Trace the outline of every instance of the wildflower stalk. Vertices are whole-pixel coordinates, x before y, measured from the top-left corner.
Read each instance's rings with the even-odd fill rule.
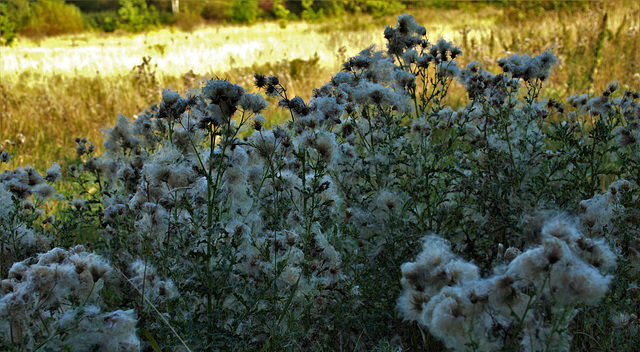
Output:
[[[8,269],[5,264],[6,261],[5,256],[5,240],[1,238],[0,243],[0,280],[5,278],[5,273]]]
[[[165,318],[163,315],[156,307],[131,281],[125,274],[116,267],[112,268],[119,273],[142,297],[147,303],[156,313],[159,318],[163,321],[166,326],[170,328],[170,329],[186,350],[186,351],[191,352],[191,350],[169,322]]]
[[[82,306],[86,305],[86,304],[91,296],[96,285],[96,284],[95,280],[92,284],[91,290],[90,291],[87,296],[84,300],[82,304]]]
[[[416,90],[417,88],[414,84],[414,86],[408,88],[408,92],[412,99],[414,104],[415,112],[415,119],[419,118],[420,114],[420,111],[418,107],[418,98],[416,94]],[[401,70],[407,71],[415,76],[417,75],[417,73],[412,71],[410,65],[406,66],[403,63],[403,61],[400,55],[396,53],[395,55],[395,59],[398,63]],[[423,83],[424,85],[424,81],[423,79]]]
[[[418,119],[420,115],[421,112],[418,105],[418,98],[416,94],[416,89],[415,87],[411,87],[410,89],[409,87],[409,93],[412,99],[414,104],[415,114],[415,118]]]
[[[511,165],[513,174],[515,175],[515,182],[512,186],[515,191],[520,184],[520,177],[518,169],[516,164],[513,150],[510,136],[509,135],[509,124],[507,123],[503,123],[504,128],[505,138],[508,148],[509,152],[510,160]]]
[[[280,97],[285,101],[289,101],[286,90],[282,84],[279,84],[280,89],[277,90]],[[288,105],[288,109],[290,113],[291,119],[292,117],[292,122],[295,122],[295,118],[292,107]]]
[[[269,347],[272,340],[275,334],[277,328],[281,323],[287,313],[298,288],[298,286],[302,277],[302,273],[301,273],[295,283],[291,291],[280,315],[276,315],[277,321],[274,325],[274,327],[271,334],[263,346],[261,351],[265,351],[265,349]],[[275,279],[274,282],[275,284]]]
[[[523,329],[527,315],[527,314],[536,302],[538,298],[537,294],[541,293],[544,288],[548,282],[551,268],[549,270],[545,276],[545,277],[540,288],[535,287],[536,291],[529,295],[526,306],[521,316],[516,313],[510,305],[508,305],[511,312],[517,319],[517,327],[514,333],[513,332],[510,339],[506,347],[511,347],[515,341],[515,339],[519,337]]]
[[[303,188],[303,213],[305,216],[305,234],[309,235],[311,223],[309,220],[308,211],[307,201],[308,201],[307,193],[306,170],[307,155],[307,151],[303,149],[302,153],[299,153],[298,156],[300,159],[302,167],[301,168],[301,177]]]
[[[553,335],[559,333],[559,329],[561,329],[561,327],[566,325],[566,320],[568,313],[572,311],[572,307],[564,307],[560,310],[562,310],[562,314],[558,316],[555,313],[552,317],[552,323],[551,330],[546,342],[546,346],[545,351],[551,351],[553,346]]]
[[[221,176],[219,171],[221,171],[224,155],[224,149],[226,140],[223,140],[223,151],[217,166],[216,181],[212,182],[213,165],[215,145],[215,133],[211,132],[209,135],[210,139],[209,143],[210,147],[209,162],[209,166],[207,176],[207,219],[206,240],[207,250],[205,262],[205,272],[207,283],[207,291],[206,295],[208,328],[207,331],[207,345],[210,345],[214,328],[213,305],[213,280],[210,272],[211,268],[211,260],[213,257],[213,245],[212,241],[213,229],[213,213],[216,202],[216,195],[218,188],[219,181]],[[219,211],[216,215],[219,216]],[[228,120],[231,120],[229,116]]]
[[[173,117],[171,113],[168,117],[168,124],[169,140],[172,145],[173,143]]]
[[[41,312],[40,314],[40,310],[36,310],[35,312],[38,316],[38,318],[42,324],[42,325],[45,329],[47,333],[50,333],[49,329],[43,318]],[[86,301],[85,302],[86,304]]]

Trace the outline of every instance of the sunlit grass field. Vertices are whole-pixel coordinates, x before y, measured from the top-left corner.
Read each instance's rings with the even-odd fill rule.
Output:
[[[317,53],[323,66],[332,68],[340,64],[335,54],[342,45],[351,49],[348,54],[357,54],[356,44],[375,42],[382,43],[381,34],[367,31],[337,35],[319,32],[319,26],[305,23],[293,23],[282,29],[275,23],[262,23],[251,26],[219,26],[203,28],[188,33],[178,30],[164,29],[138,35],[106,35],[86,34],[46,39],[40,42],[24,42],[5,50],[6,57],[2,63],[3,72],[12,77],[19,76],[22,72],[33,70],[45,75],[57,74],[91,76],[98,74],[115,75],[128,73],[134,65],[138,64],[142,56],[153,56],[159,73],[176,76],[189,71],[223,73],[234,68],[265,64],[278,61],[312,57]]]
[[[217,25],[186,32],[174,29],[164,29],[137,35],[123,33],[109,34],[85,34],[33,40],[21,39],[13,46],[1,48],[0,73],[0,139],[2,147],[13,155],[12,167],[30,164],[41,170],[47,167],[50,160],[73,160],[74,136],[86,136],[101,148],[103,127],[114,125],[118,112],[131,117],[159,99],[162,88],[172,88],[181,92],[201,86],[204,80],[216,77],[228,79],[250,89],[254,72],[279,76],[291,96],[310,97],[313,88],[329,80],[345,59],[372,44],[383,44],[384,38],[379,28],[395,23],[395,15],[386,18],[350,17],[326,23],[290,23],[283,29],[276,23],[261,23],[250,26]],[[490,70],[497,70],[496,60],[514,52],[537,54],[546,48],[554,49],[561,61],[545,88],[545,93],[560,99],[575,93],[599,92],[613,79],[632,89],[640,89],[639,36],[640,14],[637,3],[621,1],[594,6],[589,10],[572,13],[552,12],[536,18],[511,18],[498,9],[487,7],[471,11],[453,10],[409,10],[427,29],[427,36],[433,42],[442,37],[460,44],[464,55],[457,60],[462,67],[472,58],[480,60]],[[454,84],[451,104],[462,105],[466,98],[464,90]],[[284,117],[273,105],[267,113],[267,123],[277,122]],[[143,57],[151,58],[143,65]]]

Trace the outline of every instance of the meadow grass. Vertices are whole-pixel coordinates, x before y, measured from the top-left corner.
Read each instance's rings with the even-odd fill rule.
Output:
[[[250,26],[212,26],[185,32],[174,29],[163,29],[142,34],[79,34],[34,40],[20,39],[14,46],[2,48],[0,64],[1,86],[0,138],[4,148],[15,154],[14,165],[33,165],[42,170],[49,160],[72,158],[73,136],[87,136],[101,148],[102,136],[100,128],[114,124],[117,113],[133,116],[152,103],[158,101],[161,86],[182,91],[199,86],[205,78],[219,77],[229,79],[250,90],[253,72],[279,75],[292,94],[308,99],[313,89],[329,79],[332,72],[336,72],[345,58],[353,55],[365,46],[385,43],[378,27],[393,23],[394,17],[375,18],[363,16],[323,24],[291,23],[284,28],[275,23],[261,23]],[[634,3],[623,1],[573,13],[551,12],[542,17],[517,20],[506,17],[501,10],[489,7],[472,10],[424,10],[415,12],[415,17],[427,27],[428,38],[443,38],[459,43],[465,54],[459,60],[462,65],[473,58],[493,67],[497,59],[513,52],[538,52],[551,47],[561,60],[544,92],[560,100],[577,92],[602,90],[612,79],[632,89],[640,88],[639,38],[640,14]],[[152,58],[146,74],[158,83],[142,82],[130,73],[147,56]],[[465,101],[464,89],[454,84],[451,100],[460,107]]]

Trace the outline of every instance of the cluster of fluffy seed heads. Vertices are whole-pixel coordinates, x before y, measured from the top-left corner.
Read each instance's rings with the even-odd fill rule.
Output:
[[[629,193],[633,187],[629,181],[622,179],[613,182],[609,187],[608,191],[602,194],[597,194],[589,199],[583,200],[579,203],[581,213],[580,218],[582,224],[582,228],[589,233],[605,233],[614,234],[616,230],[613,220],[623,213],[625,209],[620,203],[624,195]]]
[[[38,218],[41,225],[52,224],[56,221],[53,216],[44,216],[43,210],[37,207],[41,202],[57,196],[56,190],[53,185],[61,176],[60,167],[57,163],[53,163],[52,167],[47,169],[44,177],[31,167],[19,168],[3,171],[0,175],[0,243],[0,268],[4,268],[13,262],[22,260],[40,251],[47,249],[50,240],[40,232],[35,230],[28,225]]]
[[[235,107],[239,102],[245,92],[243,88],[228,81],[224,80],[210,80],[202,89],[202,95],[214,104],[219,105],[225,104],[229,107]]]
[[[428,45],[428,42],[422,38],[426,35],[426,31],[425,27],[419,26],[412,15],[402,15],[398,17],[395,28],[387,26],[384,31],[384,35],[388,42],[387,46],[389,54],[394,55],[402,55],[405,50],[420,45],[424,47]]]
[[[107,153],[118,155],[123,151],[126,152],[134,150],[139,145],[140,141],[138,138],[133,136],[130,126],[129,119],[120,113],[116,125],[111,129],[106,132],[106,136],[104,144]]]
[[[179,119],[188,107],[188,101],[180,96],[178,92],[167,89],[162,90],[162,99],[159,105],[158,110],[158,117],[162,118],[167,117],[177,120]]]
[[[86,154],[88,155],[92,154],[95,150],[95,145],[87,140],[85,137],[75,137],[76,147],[76,152],[78,156],[82,156]]]
[[[518,79],[511,78],[503,74],[495,75],[483,69],[480,63],[473,61],[467,65],[467,67],[461,70],[457,80],[465,86],[470,99],[485,98],[492,106],[502,106],[510,94],[520,88],[520,84]]]
[[[239,103],[243,110],[254,112],[254,114],[258,114],[268,107],[268,102],[266,102],[262,95],[255,93],[256,94],[246,93],[242,97]]]
[[[254,74],[255,86],[260,89],[265,89],[266,95],[272,97],[276,97],[280,95],[284,90],[284,89],[280,83],[279,79],[275,76],[268,76],[256,73]]]
[[[55,350],[84,350],[97,348],[107,351],[138,351],[141,345],[135,330],[137,319],[133,310],[124,311],[120,310],[102,312],[100,291],[107,285],[116,289],[119,281],[110,264],[100,256],[86,251],[82,245],[66,250],[55,248],[38,256],[37,262],[32,264],[29,260],[14,263],[9,271],[7,279],[1,280],[2,295],[0,299],[0,337],[14,346],[21,346],[26,349],[33,349],[38,342],[40,348]],[[57,334],[66,335],[68,338],[56,338]],[[51,335],[42,341],[43,333]],[[40,319],[31,319],[34,314],[38,315]]]
[[[54,195],[56,191],[52,184],[59,179],[61,175],[59,165],[55,162],[52,167],[48,169],[44,178],[36,170],[31,167],[19,168],[12,170],[5,170],[0,175],[0,192],[9,192],[19,200],[24,200],[32,194],[42,199],[48,198]]]
[[[545,224],[541,231],[541,244],[522,252],[514,248],[507,249],[505,255],[505,266],[496,268],[494,276],[481,279],[478,267],[453,255],[447,242],[434,235],[424,237],[422,251],[414,262],[402,264],[402,283],[404,291],[398,302],[398,307],[405,319],[416,322],[428,328],[431,333],[444,341],[447,347],[459,351],[465,351],[470,344],[477,344],[479,350],[493,350],[509,347],[501,336],[505,336],[517,321],[521,321],[523,330],[519,335],[522,347],[549,344],[559,348],[566,344],[570,336],[552,338],[553,334],[562,332],[564,327],[540,335],[540,328],[548,327],[546,320],[553,318],[544,315],[548,310],[558,312],[578,302],[594,305],[598,303],[607,292],[611,277],[608,273],[615,269],[616,258],[604,240],[593,240],[584,236],[568,218],[558,216]],[[559,322],[565,326],[570,322],[570,318]]]
[[[294,118],[308,116],[311,112],[309,107],[304,101],[301,97],[296,96],[293,99],[281,98],[278,105],[287,109],[292,112]]]
[[[498,64],[504,72],[509,72],[515,78],[521,78],[525,81],[532,81],[536,80],[545,81],[549,76],[551,67],[557,64],[557,59],[551,50],[547,49],[537,56],[531,57],[525,54],[521,55],[517,54],[513,54],[509,57],[498,60]]]
[[[462,52],[459,48],[455,46],[450,42],[443,39],[439,39],[436,44],[430,47],[429,51],[429,55],[432,60],[436,65],[445,62],[456,59]]]

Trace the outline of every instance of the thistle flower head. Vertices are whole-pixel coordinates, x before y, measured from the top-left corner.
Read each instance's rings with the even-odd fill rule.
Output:
[[[111,272],[112,268],[107,261],[104,260],[100,257],[96,255],[92,255],[89,260],[87,266],[92,276],[94,282],[96,282],[103,277]]]
[[[261,89],[266,87],[268,83],[268,81],[267,76],[260,74],[255,73],[254,76],[254,83],[257,88]]]
[[[427,42],[422,38],[426,33],[426,29],[423,27],[418,25],[413,16],[404,14],[399,16],[396,23],[396,28],[387,26],[384,31],[384,35],[387,40],[387,46],[389,54],[401,56],[405,50]]]
[[[140,142],[138,138],[133,135],[130,126],[129,119],[125,116],[119,113],[116,125],[111,129],[106,131],[104,146],[108,154],[117,155],[125,151],[132,150],[138,146]]]
[[[419,26],[418,24],[412,15],[404,14],[397,17],[396,26],[400,33],[405,35],[408,34],[417,34],[422,36],[426,35],[426,31],[425,27]]]
[[[416,87],[416,79],[414,75],[409,72],[402,70],[396,70],[395,75],[395,79],[394,81],[396,82],[400,89],[412,89]]]
[[[242,97],[239,102],[240,105],[244,110],[254,112],[252,113],[257,114],[267,108],[268,104],[261,95],[257,93],[253,94],[249,93],[245,93]]]
[[[162,92],[162,99],[165,103],[169,105],[169,106],[176,102],[180,97],[179,93],[176,91],[171,90],[167,89],[163,89]]]
[[[557,216],[544,223],[541,229],[542,238],[548,239],[552,238],[556,238],[561,240],[568,244],[574,243],[576,241],[582,236],[576,227],[576,225],[570,219],[565,216]]]
[[[60,168],[59,164],[55,162],[54,162],[50,168],[46,170],[45,180],[50,183],[52,183],[56,181],[61,177]]]
[[[9,163],[11,159],[11,155],[10,153],[6,151],[2,151],[1,153],[0,151],[0,163]]]
[[[266,121],[262,115],[257,115],[252,119],[251,123],[251,127],[256,131],[261,131]]]
[[[594,267],[574,257],[575,258],[560,262],[556,270],[552,273],[550,285],[553,292],[555,292],[555,298],[560,305],[567,305],[578,301],[590,305],[595,305],[602,299],[608,290],[612,277],[610,276],[604,276]]]
[[[42,183],[33,187],[32,190],[33,194],[37,197],[44,199],[48,198],[54,195],[55,193],[55,188],[49,184],[47,183]]]
[[[226,80],[210,80],[202,89],[202,95],[214,104],[219,105],[224,104],[228,109],[235,108],[245,92],[243,88],[237,85],[233,84]]]
[[[179,92],[167,89],[163,89],[162,94],[162,100],[158,107],[157,117],[163,118],[164,117],[168,117],[177,120],[179,120],[181,116],[185,111],[189,104],[187,100],[180,97]]]
[[[453,78],[457,77],[460,73],[460,71],[455,60],[450,60],[452,61],[445,61],[437,64],[436,69],[436,71],[440,77],[445,78]]]
[[[509,57],[498,60],[498,65],[502,68],[504,72],[509,72],[515,78],[521,78],[525,81],[532,81],[537,79],[543,81],[548,78],[551,67],[557,64],[557,59],[551,50],[547,49],[539,55],[534,57],[533,58],[525,54],[521,55],[517,54],[513,54]]]

